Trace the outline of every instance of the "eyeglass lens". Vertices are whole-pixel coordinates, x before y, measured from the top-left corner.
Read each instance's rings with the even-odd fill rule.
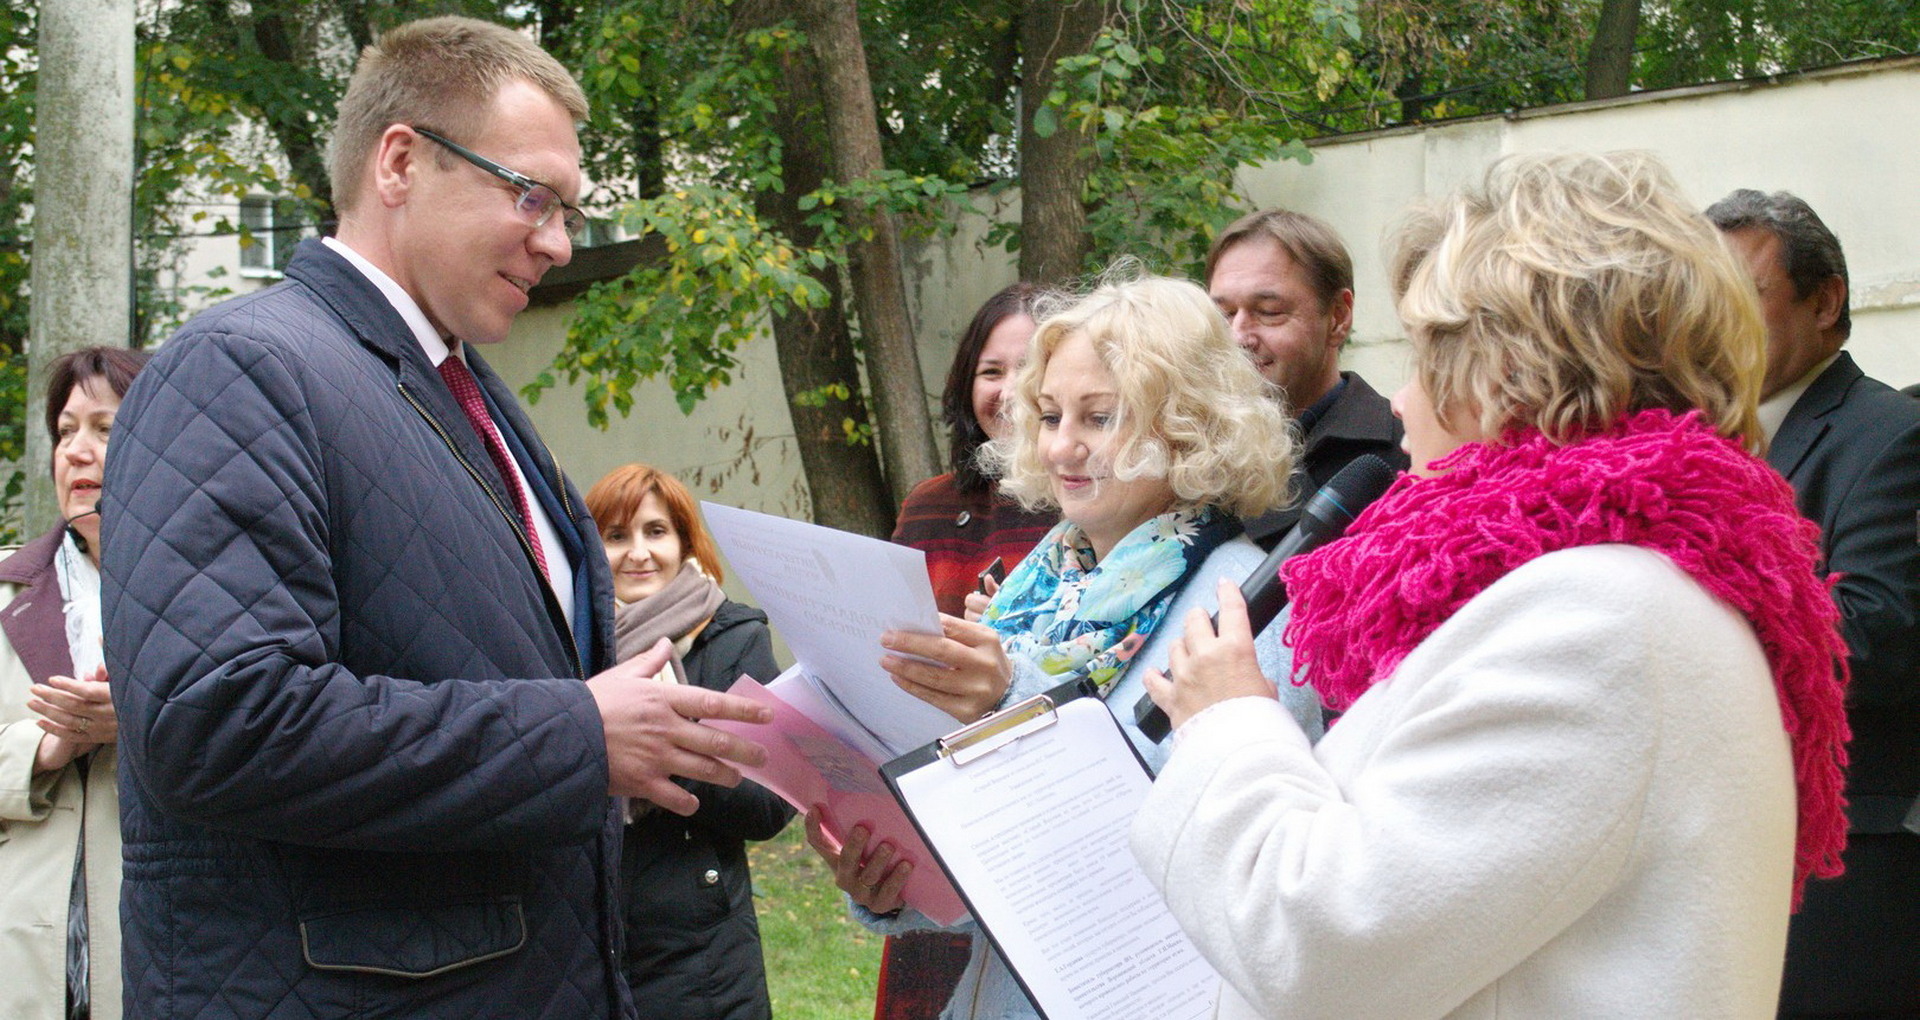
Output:
[[[558,211],[562,218],[562,225],[569,238],[576,238],[586,225],[586,217],[578,210],[567,206],[551,188],[543,184],[536,183],[524,191],[517,203],[518,210],[539,228]]]

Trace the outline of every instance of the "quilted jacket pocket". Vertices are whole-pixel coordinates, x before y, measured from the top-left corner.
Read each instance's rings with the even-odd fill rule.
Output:
[[[303,953],[308,964],[316,969],[363,972],[422,979],[513,953],[525,945],[527,929],[521,901],[517,896],[484,901],[427,905],[361,906],[303,919],[300,924]]]

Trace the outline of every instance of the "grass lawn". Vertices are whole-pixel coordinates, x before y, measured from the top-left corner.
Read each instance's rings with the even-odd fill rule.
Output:
[[[802,820],[797,817],[778,838],[748,847],[774,1015],[779,1020],[860,1020],[871,1017],[883,940],[848,918],[843,899],[823,863],[807,845]]]

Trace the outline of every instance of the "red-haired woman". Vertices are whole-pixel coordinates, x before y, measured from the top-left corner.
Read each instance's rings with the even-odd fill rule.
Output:
[[[637,802],[628,824],[622,860],[627,948],[625,967],[640,1016],[677,1020],[765,1020],[771,1013],[744,842],[777,836],[794,812],[778,796],[747,780],[734,789],[682,780],[701,802],[697,812],[685,818]],[[672,476],[640,463],[614,469],[587,492],[586,501],[598,527],[614,574],[616,652],[621,661],[645,651],[664,637],[674,642],[674,657],[658,679],[725,691],[743,672],[765,683],[777,676],[765,614],[723,597],[720,558],[686,487]]]

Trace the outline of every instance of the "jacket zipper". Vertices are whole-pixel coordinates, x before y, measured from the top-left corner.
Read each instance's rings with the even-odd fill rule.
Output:
[[[409,390],[403,383],[398,383],[397,388],[401,394],[442,440],[449,450],[473,479],[508,524],[521,545],[526,561],[541,581],[540,586],[550,619],[566,620],[551,590],[550,583],[539,568],[530,542],[524,532],[523,524],[516,520],[517,513],[510,513],[476,469],[461,453],[451,437],[437,420]],[[584,681],[586,677],[571,631],[563,631],[565,639],[562,643],[577,677]],[[504,484],[513,484],[512,479],[503,479]],[[563,505],[566,501],[563,490],[562,497]],[[568,506],[569,517],[573,513]]]

